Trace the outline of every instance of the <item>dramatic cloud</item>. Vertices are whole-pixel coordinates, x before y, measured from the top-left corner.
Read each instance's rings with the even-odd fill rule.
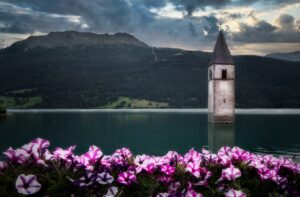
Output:
[[[284,15],[280,15],[276,20],[278,26],[271,25],[271,24],[263,20],[259,21],[253,26],[248,25],[244,23],[240,23],[240,32],[234,34],[233,36],[234,40],[239,42],[258,43],[276,43],[280,42],[285,43],[291,43],[300,42],[300,34],[298,31],[298,27],[293,16],[285,14]]]
[[[63,31],[68,30],[87,31],[101,33],[128,32],[151,45],[170,47],[179,47],[187,49],[200,50],[211,50],[214,44],[219,29],[221,28],[225,31],[229,43],[242,46],[246,43],[299,43],[300,11],[300,0],[75,0],[53,0],[49,1],[41,0],[0,0],[0,47],[4,47],[13,41],[31,34],[44,34],[53,31]],[[240,48],[233,53],[239,53]],[[236,49],[239,47],[231,47]]]

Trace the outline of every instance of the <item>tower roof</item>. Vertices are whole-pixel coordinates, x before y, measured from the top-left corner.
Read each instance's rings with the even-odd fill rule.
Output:
[[[233,59],[231,55],[225,39],[222,31],[220,31],[218,37],[212,56],[211,60],[209,65],[216,64],[234,64],[234,63]]]

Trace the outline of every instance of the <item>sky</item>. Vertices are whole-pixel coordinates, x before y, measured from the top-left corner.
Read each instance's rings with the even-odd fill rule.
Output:
[[[0,48],[4,48],[17,41],[32,35],[43,35],[51,32],[73,30],[86,32],[105,33],[127,32],[151,46],[179,48],[190,50],[212,51],[220,28],[226,35],[227,42],[233,54],[247,54],[264,55],[276,52],[283,52],[300,51],[300,0],[0,0]]]

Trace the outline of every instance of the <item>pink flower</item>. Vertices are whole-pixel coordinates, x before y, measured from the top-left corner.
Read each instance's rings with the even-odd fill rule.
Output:
[[[106,195],[102,196],[105,197],[115,197],[116,196],[118,192],[118,189],[119,188],[115,187],[111,186],[113,187],[109,187],[107,192]]]
[[[156,197],[170,197],[170,194],[168,193],[159,193],[159,195],[158,193]]]
[[[174,174],[175,172],[175,167],[172,166],[167,164],[168,165],[165,165],[161,166],[161,173],[162,171],[165,175],[169,176]]]
[[[125,185],[129,185],[136,181],[136,175],[134,173],[130,172],[123,172],[119,174],[118,178],[118,182]]]
[[[136,165],[140,165],[144,163],[144,162],[150,158],[148,155],[142,154],[144,155],[137,155],[134,160],[134,162]]]
[[[199,176],[200,180],[196,183],[194,185],[208,186],[208,182],[207,182],[210,177],[212,176],[212,172],[211,172],[204,168],[200,168],[200,178]]]
[[[203,156],[204,160],[212,164],[214,164],[218,162],[218,158],[216,154],[212,154],[208,153],[209,154],[204,154]]]
[[[191,174],[198,178],[200,175],[200,165],[197,161],[197,163],[195,162],[192,162],[188,163],[186,167],[186,171],[190,172]]]
[[[7,163],[3,161],[0,161],[0,171],[6,169],[7,165]]]
[[[114,156],[115,155],[119,155],[123,157],[124,159],[128,159],[132,157],[132,152],[127,148],[120,148],[122,149],[117,149],[113,155]]]
[[[155,171],[156,167],[154,163],[150,161],[146,162],[145,162],[141,165],[141,169],[146,171],[147,173],[151,174]]]
[[[92,170],[93,170],[94,166],[93,165],[101,158],[103,154],[101,150],[101,149],[96,146],[93,145],[89,147],[89,151],[81,156],[82,157],[78,158],[79,163],[83,164],[87,169]]]
[[[73,150],[77,147],[74,145],[69,147],[66,149],[58,148],[57,147],[53,153],[54,157],[57,159],[61,159],[66,160],[70,157],[73,156]]]
[[[232,189],[230,189],[226,194],[225,196],[228,197],[246,197],[246,195],[241,191],[236,190]]]
[[[237,178],[241,176],[241,171],[237,168],[235,168],[232,164],[230,167],[222,170],[222,173],[221,178],[227,180],[232,181],[230,180],[235,180]]]
[[[219,156],[223,155],[221,156],[225,155],[229,156],[231,153],[231,148],[227,146],[223,146],[225,147],[221,147],[218,152],[217,155]]]
[[[272,181],[273,181],[279,185],[284,185],[288,183],[288,179],[284,177],[278,176],[280,175],[276,175],[272,177]]]
[[[28,175],[20,174],[17,179],[15,184],[16,188],[20,194],[28,195],[33,194],[39,191],[41,187],[41,186],[40,182],[39,184],[35,175]]]
[[[275,170],[271,170],[266,167],[262,167],[264,168],[259,168],[258,171],[258,173],[262,180],[271,179],[278,174],[276,172]]]
[[[180,182],[174,182],[170,184],[168,188],[168,192],[171,193],[176,193],[177,190],[180,186]]]
[[[218,160],[219,164],[220,164],[224,166],[228,166],[232,164],[231,159],[229,156],[224,154],[225,155],[220,155],[222,154],[218,155]]]
[[[268,168],[272,168],[276,167],[278,162],[277,159],[278,158],[276,158],[271,155],[266,155],[264,156],[263,157],[263,162]]]
[[[101,172],[103,173],[97,174],[97,176],[96,181],[100,184],[104,185],[112,183],[114,180],[114,179],[110,174],[106,172]]]
[[[202,197],[204,196],[200,193],[197,193],[197,192],[191,189],[190,190],[189,189],[185,195],[185,197]]]
[[[231,157],[236,160],[247,161],[249,159],[250,155],[250,153],[249,152],[242,149],[238,147],[233,147],[230,154],[231,154]]]
[[[37,138],[33,140],[32,139],[31,143],[36,144],[38,145],[39,149],[49,148],[48,147],[50,146],[50,142],[47,140],[41,138]]]
[[[183,160],[182,156],[178,153],[174,151],[170,151],[163,157],[170,162],[179,162]]]
[[[183,160],[185,164],[189,163],[190,162],[194,162],[201,163],[202,157],[202,155],[198,152],[193,149],[190,149],[188,153],[185,154]]]
[[[203,155],[210,154],[210,151],[206,150],[208,149],[202,148],[202,153]]]
[[[29,154],[23,149],[17,149],[15,150],[10,147],[4,152],[4,156],[5,154],[11,162],[22,164],[27,160],[29,159],[30,155],[31,154]]]
[[[105,155],[104,155],[101,160],[102,161],[100,161],[102,165],[108,168],[110,168],[112,164],[111,161],[111,156]]]
[[[52,155],[48,149],[46,149],[43,155],[44,160],[47,160],[45,161],[53,159],[54,155],[53,157],[53,153]]]
[[[160,176],[158,179],[160,182],[168,184],[169,183],[173,181],[173,178],[172,178],[168,176],[162,175],[164,176]]]

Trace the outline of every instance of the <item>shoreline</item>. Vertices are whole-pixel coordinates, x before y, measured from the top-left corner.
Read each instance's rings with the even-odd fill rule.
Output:
[[[208,113],[208,110],[206,108],[188,109],[177,109],[173,108],[175,109],[7,109],[7,113],[70,113],[75,112],[88,113],[92,112],[101,113],[194,113],[198,114]],[[238,114],[259,114],[280,115],[291,115],[295,114],[296,115],[300,115],[300,109],[292,109],[284,108],[280,109],[276,108],[253,108],[251,109],[236,109],[235,113]]]

